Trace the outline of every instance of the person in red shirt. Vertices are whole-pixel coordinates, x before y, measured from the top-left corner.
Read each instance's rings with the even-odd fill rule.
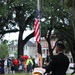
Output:
[[[14,69],[16,73],[18,70],[18,66],[19,62],[18,59],[15,58],[13,61]]]
[[[14,65],[18,66],[18,59],[14,59],[13,62]]]

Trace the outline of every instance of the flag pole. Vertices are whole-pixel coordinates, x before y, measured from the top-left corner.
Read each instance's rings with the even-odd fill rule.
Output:
[[[40,13],[40,4],[39,0],[37,0],[37,8]]]
[[[37,42],[38,46],[38,50],[41,50],[41,24],[40,26],[40,43],[38,44]],[[37,7],[39,14],[40,17],[40,0],[37,0]],[[39,57],[40,61],[39,60],[40,64],[39,67],[42,67],[42,50],[41,53]]]
[[[37,7],[39,14],[39,16],[41,16],[40,13],[40,0],[37,0]],[[40,26],[40,42],[41,40],[41,24]]]

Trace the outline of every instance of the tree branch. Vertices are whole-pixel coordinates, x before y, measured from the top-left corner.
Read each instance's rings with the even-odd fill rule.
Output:
[[[27,36],[23,41],[23,45],[25,45],[28,41],[30,38],[34,37],[34,32],[33,32]]]
[[[16,29],[11,30],[5,31],[5,30],[0,32],[1,35],[2,33],[2,35],[7,33],[18,32],[20,30]]]

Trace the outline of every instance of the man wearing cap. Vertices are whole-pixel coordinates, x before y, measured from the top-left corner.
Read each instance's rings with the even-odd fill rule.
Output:
[[[57,55],[53,55],[53,56],[48,66],[45,67],[46,71],[46,73],[51,73],[51,75],[66,75],[66,71],[67,71],[69,65],[69,61],[68,57],[64,54],[63,49],[64,51],[65,47],[62,43],[57,43],[55,48]]]

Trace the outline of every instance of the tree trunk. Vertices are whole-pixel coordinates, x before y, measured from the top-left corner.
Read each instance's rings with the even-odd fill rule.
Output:
[[[53,51],[51,45],[51,44],[52,43],[48,42],[49,48],[50,57],[51,59],[53,55]],[[49,41],[50,41],[50,40],[49,39]]]
[[[33,32],[29,35],[23,40],[22,41],[23,31],[21,31],[19,32],[18,45],[18,59],[22,54],[23,56],[23,51],[24,45],[28,42],[30,38],[34,37],[34,32]]]
[[[73,45],[73,50],[71,50],[72,55],[74,64],[75,62],[75,42],[73,42],[72,47]]]
[[[49,50],[48,50],[50,55],[50,59],[53,55],[52,51],[53,52],[51,45],[50,40],[50,39],[45,37],[46,40],[48,44],[49,48]]]
[[[21,30],[20,29],[18,40],[18,58],[23,55],[23,39],[22,41],[23,33],[25,31]]]
[[[73,0],[73,27],[74,35],[74,39],[75,41],[75,0]],[[73,49],[72,51],[71,51],[73,59],[74,64],[75,62],[75,42],[74,40],[72,45]]]
[[[75,0],[73,0],[73,7],[72,11],[73,17],[73,25],[74,37],[75,39]]]
[[[72,55],[73,61],[75,64],[75,41],[71,40],[73,39],[69,40],[71,39],[66,39],[67,42]]]

